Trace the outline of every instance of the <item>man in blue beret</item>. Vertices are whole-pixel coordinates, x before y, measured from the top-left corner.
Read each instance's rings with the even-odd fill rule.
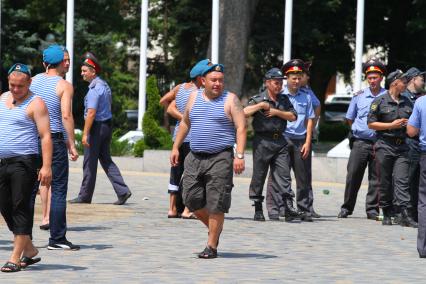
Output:
[[[368,178],[369,182],[368,191],[366,198],[366,211],[367,219],[375,220],[379,214],[378,197],[378,191],[379,183],[376,171],[374,144],[376,141],[376,132],[368,127],[367,122],[367,118],[371,103],[376,97],[383,95],[387,91],[380,86],[386,71],[384,66],[380,61],[372,59],[366,62],[363,67],[366,80],[367,80],[369,87],[361,90],[354,94],[348,109],[346,116],[347,123],[351,126],[351,130],[350,145],[351,151],[347,166],[347,172],[344,199],[338,218],[346,218],[353,213],[357,199],[357,195],[361,185],[365,170],[368,164]]]
[[[25,64],[17,63],[12,66],[8,73],[9,91],[0,96],[0,210],[10,231],[14,233],[14,244],[12,253],[7,263],[1,268],[1,272],[16,272],[42,260],[34,257],[38,254],[38,250],[33,244],[31,239],[33,223],[33,208],[31,204],[32,190],[37,179],[43,185],[49,187],[51,183],[52,175],[51,163],[52,159],[52,143],[50,135],[48,109],[43,100],[30,91],[31,75],[29,69]],[[39,138],[41,143],[43,165],[40,169],[39,163]]]
[[[420,165],[419,165],[421,153],[421,149],[419,143],[419,139],[418,135],[413,137],[407,137],[406,142],[409,147],[408,155],[409,159],[409,174],[410,192],[412,208],[412,215],[414,220],[417,221],[418,214],[417,209],[418,205],[419,183]],[[419,97],[423,96],[426,92],[424,89],[425,83],[425,72],[420,70],[415,67],[411,67],[406,73],[408,82],[406,90],[401,94],[411,100],[412,103],[414,104]]]
[[[224,214],[228,212],[231,205],[231,195],[233,184],[233,171],[237,174],[242,173],[245,167],[244,158],[244,152],[246,140],[246,120],[242,106],[237,96],[230,92],[224,90],[224,67],[220,63],[205,67],[202,80],[204,89],[198,89],[192,93],[189,99],[174,142],[170,158],[172,166],[177,166],[179,162],[179,149],[189,131],[191,136],[190,145],[190,151],[185,160],[185,166],[183,178],[183,195],[184,203],[208,229],[208,240],[206,248],[198,255],[199,258],[206,259],[216,258],[219,238],[224,222]],[[232,148],[236,141],[235,156]]]
[[[270,174],[271,179],[270,188],[270,202],[267,202],[268,216],[270,220],[279,220],[280,208],[284,206],[282,196],[292,198],[294,194],[292,193],[290,181],[290,169],[288,161],[289,157],[286,140],[282,134],[286,128],[287,122],[296,120],[297,114],[287,96],[280,95],[284,77],[281,71],[277,68],[273,68],[266,72],[264,79],[264,83],[266,88],[261,94],[254,96],[249,99],[249,105],[243,109],[246,117],[254,116],[252,123],[254,132],[253,145],[253,173],[250,185],[249,194],[250,200],[254,201],[255,212],[254,217],[254,221],[265,221],[262,205],[264,198],[262,194],[265,180],[269,169],[271,169]],[[286,209],[286,214],[290,211]]]
[[[101,67],[96,57],[91,52],[85,52],[84,59],[81,69],[81,75],[84,81],[89,83],[89,89],[84,101],[84,116],[85,120],[82,141],[84,148],[83,175],[83,179],[78,197],[70,201],[70,203],[91,203],[95,188],[98,162],[99,161],[109,179],[118,198],[113,205],[121,205],[125,204],[132,194],[125,182],[118,168],[111,158],[110,148],[112,137],[112,114],[111,110],[112,96],[111,90],[107,82],[100,78],[99,74]]]
[[[66,218],[66,199],[68,188],[69,166],[68,152],[72,161],[76,161],[78,157],[78,153],[75,146],[74,125],[74,121],[72,111],[72,102],[74,91],[73,86],[67,81],[63,79],[64,69],[64,52],[62,47],[58,45],[51,45],[43,51],[43,65],[46,71],[35,76],[32,81],[30,88],[32,92],[42,98],[45,102],[48,108],[49,114],[51,135],[53,142],[53,154],[52,167],[53,175],[51,187],[50,224],[50,235],[48,247],[49,250],[78,250],[80,247],[73,244],[66,238],[67,225]],[[38,185],[36,185],[35,192],[38,190]]]
[[[179,128],[179,125],[188,100],[189,96],[193,91],[203,86],[201,80],[203,71],[206,66],[211,65],[210,59],[205,59],[196,63],[190,71],[189,75],[190,81],[185,83],[179,84],[161,98],[160,103],[167,108],[167,113],[177,120],[173,135],[173,141],[175,140],[176,134]],[[189,146],[190,140],[190,135],[187,135],[179,150],[180,153],[179,158],[180,160],[178,166],[172,166],[170,172],[170,180],[168,190],[170,197],[168,218],[177,218],[181,217],[184,219],[196,219],[196,217],[187,207],[183,205],[182,198],[181,188],[180,184],[182,175],[184,170],[184,161],[190,150]]]

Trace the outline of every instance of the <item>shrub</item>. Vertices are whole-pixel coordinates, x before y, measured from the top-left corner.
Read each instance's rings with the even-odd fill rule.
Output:
[[[346,138],[349,132],[350,128],[347,124],[341,123],[321,123],[319,126],[319,141],[341,141]]]
[[[143,119],[142,126],[144,137],[144,142],[147,149],[170,149],[172,145],[172,139],[170,133],[165,129],[160,126],[161,118],[162,120],[163,108],[159,103],[160,97],[155,76],[150,76],[147,81],[147,109],[144,115]]]
[[[144,155],[144,150],[147,148],[144,140],[142,139],[140,140],[139,140],[134,144],[133,153],[135,157],[143,157]]]

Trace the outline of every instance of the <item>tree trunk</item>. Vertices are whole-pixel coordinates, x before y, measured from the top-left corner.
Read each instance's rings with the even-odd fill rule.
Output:
[[[225,65],[225,89],[235,93],[241,97],[243,83],[245,71],[245,67],[247,56],[249,39],[253,17],[259,0],[226,0],[220,1],[220,14],[219,57],[219,62]],[[211,54],[211,48],[209,48],[208,54]]]

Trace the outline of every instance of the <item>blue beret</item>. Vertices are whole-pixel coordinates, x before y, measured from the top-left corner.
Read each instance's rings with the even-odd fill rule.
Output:
[[[204,76],[209,73],[214,71],[223,73],[224,71],[224,66],[221,64],[214,64],[210,66],[206,66],[203,71],[202,74],[202,76]]]
[[[9,69],[8,74],[9,76],[13,71],[20,72],[26,74],[31,77],[31,72],[28,66],[24,64],[20,63],[16,63]]]
[[[199,76],[201,76],[204,69],[209,63],[210,65],[210,61],[209,59],[205,59],[196,63],[193,67],[190,72],[190,78],[193,79]]]
[[[415,67],[411,67],[405,74],[407,75],[408,82],[409,81],[415,77],[423,75],[426,73],[425,71],[421,71]]]
[[[57,64],[63,61],[64,55],[64,51],[62,47],[58,45],[51,45],[43,51],[43,62],[47,63],[48,64]]]
[[[281,71],[277,68],[273,68],[269,70],[268,70],[265,75],[265,79],[267,80],[272,79],[284,79],[284,77]]]

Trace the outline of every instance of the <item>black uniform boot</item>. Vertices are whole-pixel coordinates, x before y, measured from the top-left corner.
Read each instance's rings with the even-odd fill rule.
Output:
[[[401,226],[408,227],[418,228],[418,224],[412,219],[407,208],[402,208],[401,211],[401,216],[400,223],[399,223]]]
[[[291,221],[296,218],[300,216],[300,214],[297,209],[296,210],[293,206],[293,201],[292,197],[287,197],[285,200],[284,204],[285,208],[285,212],[284,217],[285,217],[285,221]]]
[[[383,208],[383,216],[382,225],[392,225],[391,213],[389,208]]]
[[[255,206],[255,210],[254,219],[256,221],[265,221],[265,216],[264,218],[263,211],[262,202],[256,201],[255,201],[253,206]]]

